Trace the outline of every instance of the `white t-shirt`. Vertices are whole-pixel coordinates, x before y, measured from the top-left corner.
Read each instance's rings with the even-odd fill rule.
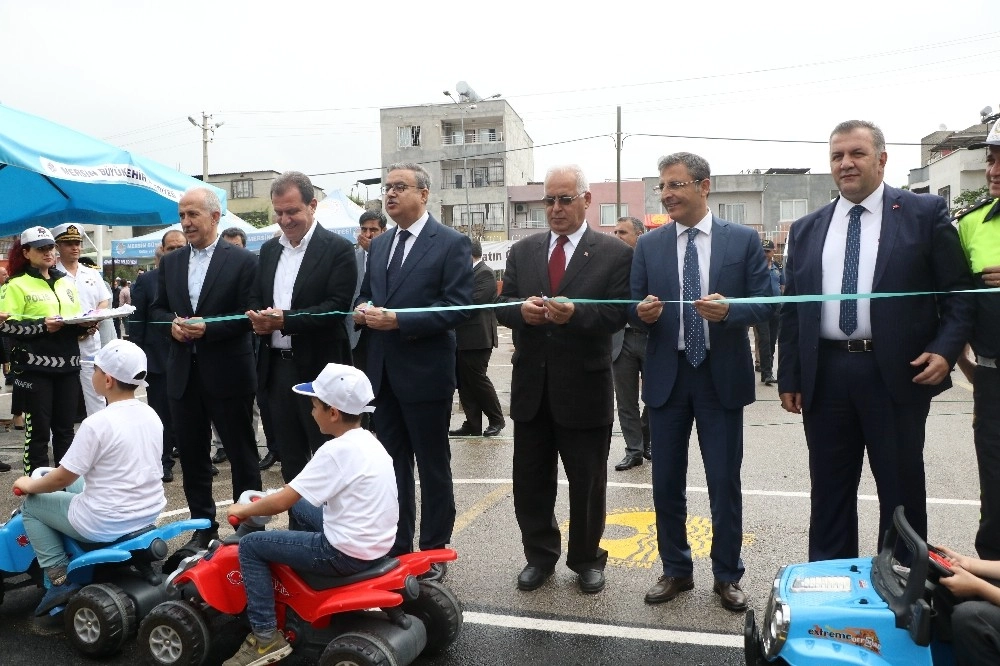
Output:
[[[109,307],[112,295],[100,272],[83,264],[78,264],[76,276],[68,272],[60,261],[57,265],[57,269],[67,273],[70,278],[75,280],[80,301],[82,314],[97,308],[98,304],[103,301],[108,301]],[[100,335],[84,337],[80,342],[81,357],[93,356],[101,347]]]
[[[361,428],[354,428],[321,446],[304,468],[288,485],[315,507],[323,506],[324,534],[331,545],[341,552],[361,560],[374,560],[388,553],[396,538],[398,515],[397,490],[392,460],[380,442],[369,432]]]
[[[112,402],[103,410],[88,417],[82,423],[61,463],[68,471],[83,477],[85,484],[84,490],[72,499],[68,514],[69,523],[82,535],[94,541],[109,542],[155,522],[166,503],[162,482],[162,422],[151,407],[135,399]]]

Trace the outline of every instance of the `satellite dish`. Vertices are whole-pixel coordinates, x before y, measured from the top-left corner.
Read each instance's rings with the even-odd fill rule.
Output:
[[[947,124],[942,123],[940,124],[939,125],[939,131],[945,131],[948,129],[946,125]]]
[[[985,106],[980,112],[981,117],[985,118],[986,117],[992,114],[993,110],[991,106]]]
[[[471,102],[476,102],[481,101],[481,97],[464,81],[459,81],[456,85],[456,90],[459,94],[462,101]]]

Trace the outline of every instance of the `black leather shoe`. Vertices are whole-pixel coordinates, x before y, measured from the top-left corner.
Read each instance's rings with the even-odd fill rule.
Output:
[[[761,367],[759,363],[755,363],[754,366],[754,368],[755,372],[759,372],[761,371]]]
[[[526,591],[532,591],[538,589],[554,572],[554,568],[545,568],[528,564],[517,577],[517,586],[519,590]]]
[[[738,582],[723,582],[716,579],[713,589],[714,593],[720,595],[721,604],[723,608],[735,612],[742,612],[746,610],[747,606],[747,597],[745,593]]]
[[[643,459],[642,455],[626,454],[624,458],[617,464],[615,466],[615,471],[624,471],[643,464]]]
[[[476,436],[474,437],[482,436],[482,432],[473,429],[467,424],[463,424],[459,429],[449,430],[449,435],[452,436]]]
[[[651,441],[645,441],[643,448],[643,457],[647,460],[651,460],[652,456],[651,455]]]
[[[191,538],[182,548],[194,551],[207,549],[209,543],[213,540],[219,538],[218,529],[209,528],[205,529],[196,530]]]
[[[436,562],[430,564],[430,570],[417,577],[422,580],[433,581],[440,581],[447,575],[447,566],[446,562]]]
[[[271,468],[274,464],[281,461],[273,454],[269,451],[260,461],[258,466],[261,471],[267,470]]]
[[[218,448],[213,456],[211,460],[215,464],[220,464],[228,461],[228,457],[226,451],[222,448]]]
[[[649,589],[644,598],[646,604],[657,604],[666,602],[675,598],[680,592],[692,590],[694,588],[693,577],[679,577],[661,576],[655,585]]]
[[[166,483],[172,482],[174,479],[174,475],[172,469],[163,469],[162,481]]]
[[[7,462],[0,461],[0,472],[7,472],[11,471],[12,468],[10,464],[6,463]]]
[[[492,424],[487,427],[483,432],[482,437],[493,437],[499,435],[502,431],[505,426],[505,423],[501,423],[499,424]]]
[[[211,473],[213,477],[217,476],[219,473],[219,469],[213,464],[211,467]]]
[[[589,569],[580,573],[578,577],[578,584],[581,591],[586,594],[594,594],[599,592],[605,588],[605,576],[603,571],[595,569]]]
[[[762,381],[765,385],[770,386],[774,385],[776,383],[776,379],[772,375],[768,375],[764,377],[763,376]]]
[[[176,459],[180,457],[180,453],[178,449],[176,447],[172,449],[171,456],[172,458]]]

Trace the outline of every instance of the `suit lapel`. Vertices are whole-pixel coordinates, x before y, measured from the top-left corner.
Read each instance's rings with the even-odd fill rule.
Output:
[[[796,257],[801,257],[803,262],[796,261],[796,273],[804,275],[806,279],[796,290],[801,294],[822,294],[822,275],[823,249],[830,227],[833,213],[836,208],[837,199],[823,209],[816,219],[817,233],[810,235],[815,243],[808,256],[799,252],[793,245],[792,251]]]
[[[593,232],[588,227],[584,232],[568,264],[559,289],[560,293],[565,291],[567,287],[589,261],[593,250]]]
[[[261,255],[260,261],[261,292],[260,297],[262,301],[260,305],[265,308],[273,306],[273,302],[274,282],[276,274],[277,266],[281,254],[282,248],[281,244],[276,243],[267,248]]]
[[[178,303],[173,305],[178,310],[175,314],[183,316],[188,316],[194,314],[191,304],[190,292],[188,286],[188,279],[190,259],[192,251],[192,247],[187,244],[180,253],[178,264],[178,269],[172,277],[176,282],[176,289],[183,294],[183,308],[180,308]]]
[[[555,296],[548,279],[548,250],[552,232],[538,233],[535,237],[530,237],[535,244],[534,259],[534,267],[539,277],[539,283],[541,287],[539,291],[547,295]]]
[[[314,231],[305,252],[294,282],[291,300],[292,308],[304,285],[311,280],[313,275],[321,270],[321,259],[327,245],[326,240],[322,232],[326,231],[316,222],[317,227]]]
[[[730,236],[729,223],[713,216],[712,220],[711,251],[709,273],[709,283],[707,289],[708,294],[716,293],[722,269],[724,264]]]
[[[886,269],[900,225],[902,221],[903,209],[899,202],[900,196],[896,189],[886,186],[884,192],[882,210],[882,218],[873,279],[873,291],[874,291]]]
[[[437,233],[437,224],[430,216],[419,234],[415,239],[411,248],[405,256],[396,281],[392,286],[387,285],[387,302],[405,281],[412,270],[421,260],[430,248]],[[395,251],[400,251],[404,248],[397,247]]]
[[[200,293],[198,301],[198,307],[195,314],[203,308],[211,289],[228,258],[229,252],[233,248],[225,241],[220,238],[212,255],[204,280]]]
[[[668,293],[658,297],[662,300],[680,300],[682,296],[678,273],[677,228],[677,222],[672,222],[664,228],[660,236],[660,245],[658,254],[663,260],[662,264],[668,287]],[[676,321],[679,322],[681,317],[681,305],[673,302],[670,309]]]

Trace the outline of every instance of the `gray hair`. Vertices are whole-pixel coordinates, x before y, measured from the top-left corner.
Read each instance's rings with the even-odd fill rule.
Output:
[[[219,213],[221,217],[221,202],[217,194],[211,188],[200,186],[202,187],[194,187],[186,191],[184,196],[197,192],[203,193],[203,201],[205,209],[211,214],[214,213]]]
[[[576,179],[577,194],[589,191],[589,183],[581,167],[576,164],[567,164],[554,166],[548,169],[543,183],[547,184],[551,177],[557,174],[564,173],[573,173]]]
[[[411,162],[401,162],[390,164],[387,168],[386,173],[397,170],[406,170],[414,173],[417,187],[421,189],[430,189],[431,185],[431,179],[430,175],[422,165]]]
[[[314,187],[308,177],[303,173],[296,171],[286,171],[273,181],[270,188],[270,197],[283,194],[289,189],[293,187],[299,191],[302,202],[307,204],[315,198],[315,194]]]
[[[830,135],[831,140],[836,135],[846,134],[858,129],[863,129],[870,132],[873,140],[874,148],[876,153],[881,153],[886,152],[886,144],[884,135],[881,129],[872,122],[863,120],[849,120],[840,123],[834,128]]]
[[[658,162],[657,171],[661,172],[665,169],[678,164],[684,165],[693,179],[698,180],[708,180],[711,176],[710,167],[708,162],[702,157],[693,153],[683,152],[679,152],[661,157]]]
[[[633,226],[635,232],[637,236],[643,234],[646,230],[644,225],[642,221],[637,218],[633,216],[624,216],[617,220],[618,223],[625,222],[630,222]]]

